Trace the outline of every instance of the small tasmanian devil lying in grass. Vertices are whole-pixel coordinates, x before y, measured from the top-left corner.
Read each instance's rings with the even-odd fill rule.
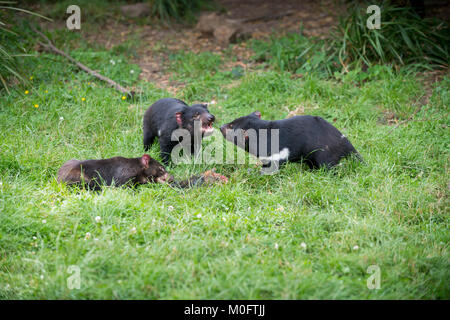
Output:
[[[183,144],[187,143],[191,150],[192,155],[194,152],[194,136],[199,136],[197,143],[201,143],[202,137],[207,136],[213,133],[213,123],[215,119],[214,115],[210,114],[205,104],[196,104],[189,106],[184,102],[180,100],[171,98],[165,98],[157,101],[151,106],[147,110],[144,115],[143,122],[143,136],[144,149],[147,151],[158,136],[160,145],[161,155],[164,165],[168,165],[171,153],[175,146],[182,141],[172,141],[172,133],[177,129],[186,129],[190,136],[190,141],[184,141]],[[197,127],[193,124],[197,121],[199,134],[193,130]]]
[[[321,117],[305,115],[281,120],[268,121],[262,120],[260,111],[256,111],[248,115],[237,119],[222,126],[221,131],[225,138],[259,158],[263,163],[264,168],[278,169],[279,165],[288,161],[293,162],[304,161],[311,168],[325,167],[330,168],[337,165],[342,158],[354,154],[361,160],[360,155],[347,138],[332,125]],[[264,130],[268,134],[264,135]],[[278,135],[276,130],[272,129],[278,129]]]
[[[126,184],[136,185],[155,182],[160,183],[173,182],[173,178],[158,161],[152,158],[146,153],[142,157],[136,158],[132,158],[116,157],[108,159],[92,160],[85,160],[81,161],[73,159],[65,162],[58,172],[58,181],[70,184],[86,184],[91,189],[98,190],[103,185],[113,185],[120,186]]]
[[[228,179],[224,176],[214,172],[214,170],[207,171],[200,175],[195,175],[185,180],[177,182],[173,178],[160,163],[145,153],[141,158],[132,158],[116,157],[108,159],[79,161],[74,159],[65,162],[58,172],[58,181],[72,185],[76,184],[81,185],[86,185],[93,190],[99,190],[102,185],[113,185],[117,186],[128,185],[136,185],[155,182],[160,183],[169,183],[172,187],[185,188],[196,187],[206,185],[210,185],[216,182],[223,183],[227,183]]]

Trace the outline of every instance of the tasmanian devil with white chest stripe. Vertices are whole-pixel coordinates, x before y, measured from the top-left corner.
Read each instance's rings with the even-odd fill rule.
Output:
[[[354,154],[358,159],[362,160],[359,154],[347,138],[332,125],[321,117],[307,115],[272,121],[262,120],[260,111],[256,111],[248,115],[237,119],[222,126],[221,131],[225,138],[259,158],[263,163],[263,167],[276,167],[288,161],[293,162],[304,161],[310,168],[331,167],[336,166],[342,158]]]
[[[191,148],[191,153],[194,153],[194,138],[197,134],[194,131],[196,121],[200,132],[200,143],[202,137],[213,134],[213,125],[215,118],[208,110],[206,104],[196,104],[189,106],[184,102],[180,100],[171,98],[165,98],[157,101],[151,106],[147,110],[144,115],[143,122],[143,139],[144,147],[147,152],[150,147],[157,136],[159,140],[162,160],[165,165],[168,165],[172,150],[181,142],[172,140],[172,134],[176,129],[185,129],[189,134],[191,141],[186,142]]]

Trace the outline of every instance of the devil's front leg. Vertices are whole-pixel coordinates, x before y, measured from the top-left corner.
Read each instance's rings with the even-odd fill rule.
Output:
[[[288,161],[285,159],[281,159],[283,160],[277,160],[263,161],[263,165],[262,167],[261,174],[275,174],[280,169],[281,165],[282,165]]]
[[[168,139],[164,138],[161,138],[160,143],[160,149],[162,161],[165,166],[168,166],[169,164],[169,160],[174,160],[171,158],[171,154],[174,148],[178,143],[179,142],[172,141]]]

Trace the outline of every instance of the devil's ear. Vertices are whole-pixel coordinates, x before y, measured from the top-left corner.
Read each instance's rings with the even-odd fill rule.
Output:
[[[206,104],[201,104],[202,107],[206,109],[208,108],[208,104],[204,103]]]
[[[148,168],[151,157],[147,154],[144,154],[141,159],[141,164],[146,168]]]
[[[261,118],[261,112],[260,111],[256,111],[252,113],[257,116],[259,118]]]
[[[177,123],[180,127],[182,124],[182,112],[176,112],[175,114]]]

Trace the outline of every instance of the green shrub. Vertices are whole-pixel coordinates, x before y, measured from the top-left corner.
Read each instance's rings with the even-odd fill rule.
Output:
[[[449,61],[449,50],[450,36],[449,29],[446,23],[431,19],[422,19],[409,7],[397,7],[384,3],[380,5],[381,11],[381,29],[369,29],[366,24],[369,16],[366,12],[368,5],[357,4],[351,7],[348,16],[340,20],[338,26],[332,30],[329,38],[325,40],[304,37],[301,33],[292,33],[282,37],[272,36],[269,41],[253,40],[252,46],[256,54],[255,59],[265,61],[279,69],[297,73],[316,72],[320,75],[331,76],[336,71],[349,71],[378,64],[391,64],[397,67],[406,66],[422,69],[429,69],[437,67],[448,67]]]
[[[369,66],[380,63],[392,63],[397,66],[414,64],[426,68],[434,67],[439,65],[448,66],[449,60],[449,49],[450,37],[448,25],[435,19],[421,19],[410,7],[398,7],[391,5],[387,2],[383,2],[380,6],[381,12],[381,29],[368,29],[366,23],[369,16],[366,11],[369,4],[362,5],[358,4],[352,7],[348,16],[340,21],[339,25],[331,34],[332,41],[329,54],[333,57],[337,56],[343,68],[347,69],[351,65]]]

